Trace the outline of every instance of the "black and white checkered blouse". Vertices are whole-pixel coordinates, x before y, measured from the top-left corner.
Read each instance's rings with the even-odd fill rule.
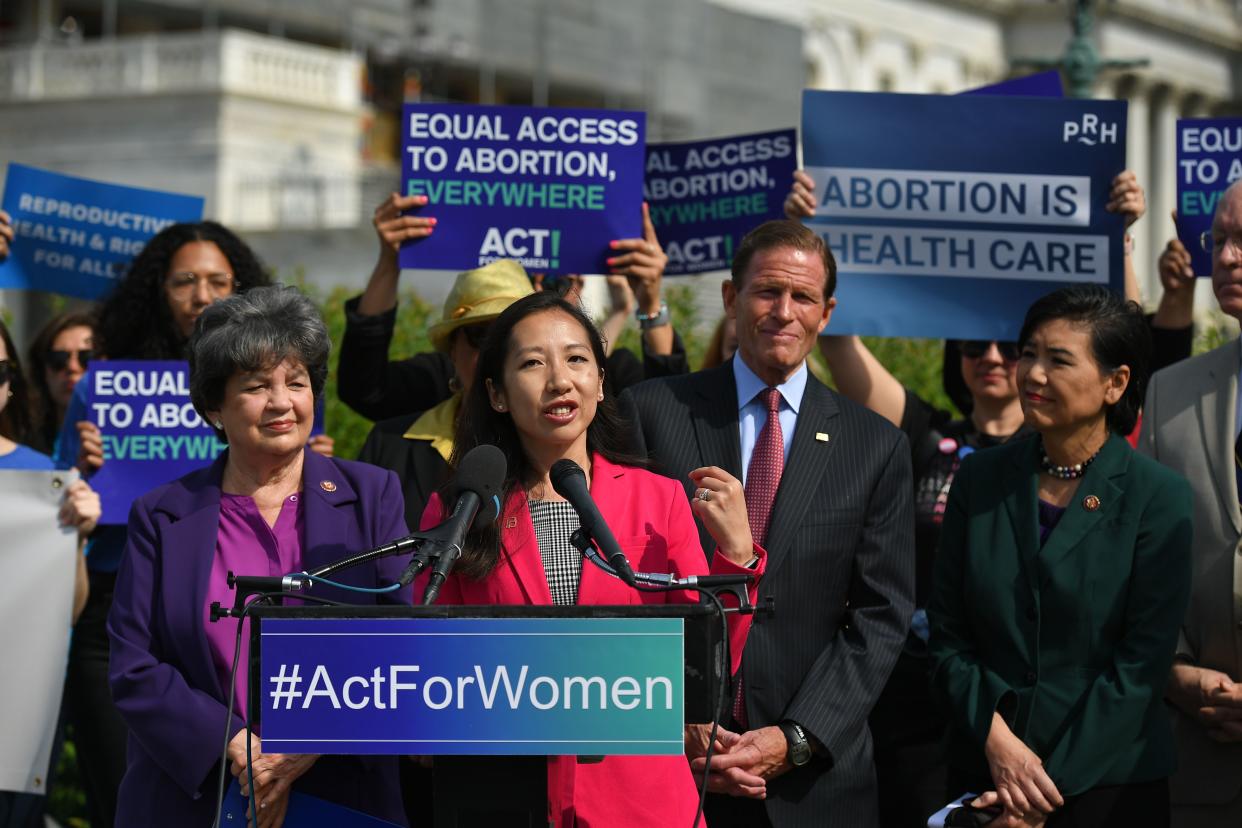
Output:
[[[563,606],[576,604],[583,554],[570,542],[570,537],[581,525],[577,514],[570,503],[565,501],[549,501],[530,499],[528,503],[545,574],[554,605]]]

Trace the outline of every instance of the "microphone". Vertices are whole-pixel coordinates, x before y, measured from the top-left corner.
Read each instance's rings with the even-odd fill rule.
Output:
[[[637,586],[634,572],[616,540],[590,495],[584,471],[573,460],[561,459],[554,463],[550,471],[550,479],[554,490],[571,504],[578,515],[583,528],[590,534],[614,571],[628,586]]]
[[[471,526],[477,521],[485,523],[496,519],[500,511],[499,494],[503,486],[507,465],[503,452],[494,445],[482,444],[468,451],[460,462],[449,493],[454,500],[452,511],[443,523],[423,533],[417,533],[425,541],[438,547],[439,552],[422,599],[423,606],[434,602],[445,580],[462,552],[461,545]],[[420,556],[416,555],[410,566],[415,575],[427,562],[418,563]]]

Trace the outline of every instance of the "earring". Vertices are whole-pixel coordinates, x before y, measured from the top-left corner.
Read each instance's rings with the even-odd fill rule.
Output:
[[[502,403],[500,403],[495,406],[495,409],[499,412],[503,412],[506,410],[506,406]]]
[[[449,389],[452,394],[456,394],[462,391],[462,385],[460,379],[455,375],[449,379],[448,384]]]
[[[221,421],[214,421],[212,424],[216,430],[223,431],[223,426]]]

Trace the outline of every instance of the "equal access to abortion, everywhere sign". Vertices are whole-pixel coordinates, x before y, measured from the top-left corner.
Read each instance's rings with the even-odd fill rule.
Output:
[[[280,753],[523,755],[680,755],[683,751],[684,700],[683,620],[678,618],[621,619],[501,618],[266,619],[261,623],[261,690],[247,694],[258,705],[265,746]]]
[[[403,246],[398,259],[403,268],[467,270],[504,258],[516,259],[529,271],[550,274],[575,273],[606,273],[610,240],[640,237],[646,114],[639,112],[471,105],[408,104],[403,109],[403,191],[408,195],[426,195],[430,202],[420,212],[438,219],[432,236]]]
[[[0,263],[0,288],[35,289],[89,299],[101,298],[110,292],[128,264],[154,235],[173,223],[200,220],[203,209],[203,198],[107,183],[50,172],[10,162],[8,166],[2,206],[12,219],[15,236],[9,258]]]
[[[816,183],[817,214],[806,222],[827,240],[839,266],[838,300],[830,332],[889,336],[1015,340],[1027,307],[1038,297],[1070,283],[1100,283],[1123,292],[1123,217],[1105,210],[1112,179],[1125,168],[1125,102],[1023,97],[907,95],[806,91],[803,98],[803,146],[805,167]]]
[[[1208,277],[1211,272],[1211,254],[1200,245],[1200,235],[1211,230],[1217,204],[1224,191],[1231,183],[1242,178],[1242,119],[1182,119],[1177,122],[1177,235],[1190,254],[1194,274]]]
[[[767,220],[783,218],[783,201],[796,167],[796,131],[786,130],[685,143],[650,144],[647,148],[645,195],[655,228],[668,259],[664,275],[671,276],[729,269],[738,242],[747,232]]]
[[[212,462],[226,447],[198,415],[189,399],[188,364],[180,361],[118,361],[95,362],[78,385],[86,390],[80,394],[75,388],[75,403],[84,404],[84,417],[100,427],[105,462],[90,479],[91,485],[102,496],[102,524],[125,524],[133,500],[156,487]],[[80,418],[67,416],[67,427]]]

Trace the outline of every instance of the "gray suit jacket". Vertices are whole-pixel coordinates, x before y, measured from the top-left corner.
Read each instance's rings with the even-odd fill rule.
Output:
[[[1227,673],[1235,681],[1242,679],[1242,568],[1237,561],[1242,551],[1242,521],[1233,456],[1235,415],[1240,355],[1239,342],[1234,339],[1219,348],[1155,373],[1150,383],[1145,403],[1139,449],[1187,478],[1194,492],[1193,580],[1190,603],[1179,640],[1178,655],[1200,666]],[[1229,802],[1242,791],[1242,745],[1221,745],[1209,740],[1202,726],[1172,707],[1179,765],[1170,785],[1174,804],[1208,804]]]
[[[881,417],[845,399],[810,376],[773,510],[767,541],[768,565],[759,587],[759,602],[774,601],[774,615],[755,619],[743,653],[745,707],[751,728],[773,725],[787,718],[801,723],[828,752],[769,783],[766,810],[774,826],[875,825],[878,820],[871,741],[866,721],[905,640],[912,610],[914,549],[910,453],[905,436]],[[641,383],[625,392],[623,407],[637,422],[637,447],[652,458],[658,470],[684,483],[690,494],[689,470],[716,464],[741,480],[737,398],[731,362],[713,370]],[[710,536],[700,524],[700,538],[706,553],[715,547]]]

